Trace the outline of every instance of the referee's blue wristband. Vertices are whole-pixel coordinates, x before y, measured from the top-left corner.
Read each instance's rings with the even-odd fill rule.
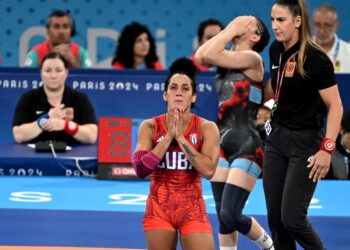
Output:
[[[47,114],[45,114],[41,116],[37,119],[38,126],[41,128],[43,128],[43,123],[44,125],[45,120],[49,118],[49,115]]]

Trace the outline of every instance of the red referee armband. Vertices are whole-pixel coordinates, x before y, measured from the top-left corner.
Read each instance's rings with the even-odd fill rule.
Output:
[[[322,150],[330,154],[331,154],[335,151],[336,147],[336,144],[334,140],[328,138],[324,138],[322,142],[321,143],[320,150]]]
[[[76,122],[66,119],[65,121],[65,125],[64,130],[69,134],[73,136],[78,132],[79,126]]]

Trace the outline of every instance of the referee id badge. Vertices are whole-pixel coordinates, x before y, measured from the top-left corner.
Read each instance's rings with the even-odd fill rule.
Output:
[[[287,62],[286,68],[285,71],[285,77],[293,77],[296,65],[296,62]]]
[[[272,130],[272,128],[270,120],[267,120],[264,125],[264,126],[267,136],[269,136]]]

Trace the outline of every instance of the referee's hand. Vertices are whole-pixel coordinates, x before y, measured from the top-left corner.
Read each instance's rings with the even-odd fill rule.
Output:
[[[330,168],[331,156],[330,154],[322,150],[319,150],[314,156],[310,156],[306,161],[310,163],[307,166],[307,168],[311,168],[311,170],[309,174],[309,179],[313,179],[313,182],[319,181],[326,176]]]

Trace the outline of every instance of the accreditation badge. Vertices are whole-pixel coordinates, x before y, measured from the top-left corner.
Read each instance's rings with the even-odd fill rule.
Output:
[[[341,71],[340,70],[340,61],[338,60],[336,60],[334,67],[334,71],[337,72]]]
[[[296,65],[296,62],[288,62],[285,69],[285,77],[293,77]]]
[[[265,131],[267,135],[268,136],[269,136],[272,130],[272,128],[270,120],[267,120],[264,125]]]

